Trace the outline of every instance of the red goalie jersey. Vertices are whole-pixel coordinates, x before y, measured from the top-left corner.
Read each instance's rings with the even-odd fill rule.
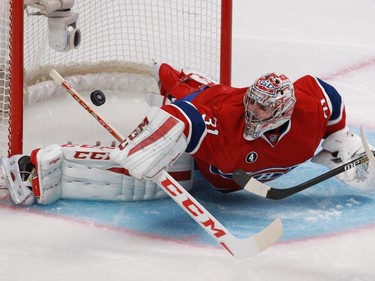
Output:
[[[240,188],[232,179],[233,172],[238,169],[244,170],[251,176],[260,181],[267,181],[272,180],[290,171],[300,164],[312,158],[322,139],[334,132],[345,127],[345,110],[341,97],[333,87],[325,82],[312,76],[305,76],[293,83],[296,99],[296,103],[291,120],[278,128],[267,132],[258,138],[252,141],[245,140],[243,136],[245,121],[244,96],[247,88],[237,88],[211,83],[205,85],[174,69],[166,64],[161,64],[159,74],[161,85],[161,93],[166,96],[171,96],[178,99],[174,103],[162,106],[161,108],[186,123],[184,133],[188,141],[187,153],[193,154],[197,167],[205,178],[217,189],[225,192],[239,190]]]

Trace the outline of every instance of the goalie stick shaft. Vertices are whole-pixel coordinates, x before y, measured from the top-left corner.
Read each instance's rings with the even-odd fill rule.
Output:
[[[236,238],[189,193],[166,171],[162,170],[154,180],[182,209],[186,212],[212,237],[233,256],[241,258],[245,258],[258,253],[276,242],[282,236],[282,225],[280,219],[276,219],[267,227],[258,233],[250,237],[242,239]],[[101,115],[95,112],[78,92],[55,70],[51,70],[50,75],[59,85],[63,86],[74,99],[84,108],[110,133],[120,142],[124,142],[126,139],[108,123],[104,119]]]
[[[316,177],[309,180],[305,182],[292,187],[281,189],[271,187],[265,184],[258,181],[247,174],[242,170],[238,170],[233,174],[233,178],[236,183],[246,190],[263,197],[275,200],[283,199],[302,191],[317,184],[335,176],[365,163],[369,161],[374,165],[375,161],[374,157],[375,153],[370,151],[366,140],[365,140],[362,128],[361,129],[361,137],[363,145],[366,150],[366,154],[336,168]]]

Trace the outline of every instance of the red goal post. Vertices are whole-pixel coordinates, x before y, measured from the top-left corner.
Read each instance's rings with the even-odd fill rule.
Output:
[[[92,1],[76,0],[72,11],[78,14],[77,26],[81,32],[81,42],[78,48],[65,52],[59,52],[50,47],[48,43],[49,30],[46,16],[33,14],[39,11],[31,7],[24,7],[22,0],[0,0],[0,157],[22,153],[24,140],[23,133],[23,108],[26,103],[29,86],[44,80],[50,80],[47,74],[50,69],[55,68],[64,76],[99,71],[129,71],[129,65],[142,65],[151,66],[153,62],[167,62],[177,68],[187,67],[206,74],[212,78],[229,85],[231,81],[232,8],[232,0],[178,0],[172,1],[158,0],[108,1]]]

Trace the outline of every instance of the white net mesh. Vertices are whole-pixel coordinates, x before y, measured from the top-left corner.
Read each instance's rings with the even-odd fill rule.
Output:
[[[218,78],[219,74],[220,44],[220,1],[203,1],[189,0],[157,1],[145,0],[119,1],[77,1],[72,11],[79,12],[78,25],[82,35],[81,45],[76,49],[66,53],[57,52],[48,46],[48,29],[46,18],[42,16],[25,16],[25,67],[28,72],[36,70],[42,66],[59,65],[96,64],[100,62],[134,62],[140,64],[151,64],[155,61],[166,61],[177,68],[190,67]],[[38,29],[38,36],[34,33]],[[34,78],[29,75],[29,79]]]
[[[79,14],[77,25],[81,32],[82,38],[80,46],[76,49],[66,52],[58,52],[49,47],[47,18],[43,16],[29,15],[37,11],[30,7],[24,11],[24,57],[25,81],[16,81],[29,86],[51,78],[47,75],[51,68],[56,68],[64,77],[81,74],[104,72],[151,72],[147,67],[138,68],[139,64],[149,66],[156,62],[167,62],[177,68],[190,67],[219,81],[220,67],[221,0],[200,1],[196,0],[175,0],[171,1],[139,0],[90,1],[76,0],[72,10]],[[8,147],[9,99],[9,66],[11,62],[9,55],[11,44],[9,34],[11,30],[10,23],[10,0],[0,0],[0,112],[1,156],[6,155]],[[25,93],[25,104],[38,100],[33,97],[29,97],[29,93]],[[26,137],[23,142],[27,142]]]

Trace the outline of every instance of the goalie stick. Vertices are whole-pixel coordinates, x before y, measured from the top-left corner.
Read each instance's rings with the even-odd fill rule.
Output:
[[[368,160],[375,169],[375,152],[371,152],[368,144],[364,136],[363,130],[361,126],[360,133],[362,143],[365,149],[366,153],[362,156],[338,167],[323,174],[298,185],[292,187],[281,189],[271,187],[265,184],[260,182],[254,178],[250,176],[242,170],[238,170],[234,172],[233,177],[234,181],[239,185],[246,190],[259,196],[275,200],[283,199],[288,197],[326,180],[357,166],[366,163]]]
[[[186,212],[213,238],[232,255],[239,258],[244,258],[249,257],[258,253],[265,249],[277,241],[282,236],[282,227],[281,220],[277,218],[271,224],[261,231],[250,237],[241,239],[234,236],[213,216],[165,170],[161,170],[163,171],[153,180]],[[126,139],[108,123],[104,119],[99,113],[95,112],[78,92],[55,70],[51,70],[50,75],[59,85],[63,86],[72,97],[83,107],[110,133],[121,143],[128,139]]]

